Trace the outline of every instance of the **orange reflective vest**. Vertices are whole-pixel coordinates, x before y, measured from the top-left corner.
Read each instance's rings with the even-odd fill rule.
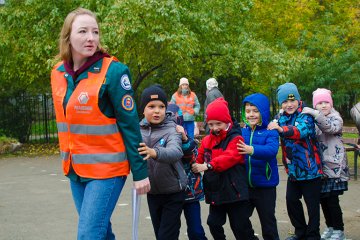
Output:
[[[191,92],[190,95],[185,95],[187,96],[180,95],[180,97],[178,93],[173,94],[175,95],[176,106],[177,105],[178,105],[182,111],[182,112],[184,116],[186,112],[187,113],[191,115],[194,115],[195,97],[196,96],[194,92]]]
[[[60,149],[63,166],[63,171],[66,176],[69,172],[70,164],[79,176],[88,178],[101,179],[128,175],[130,170],[128,161],[126,155],[126,151],[122,136],[116,123],[116,119],[105,116],[98,107],[99,90],[105,80],[106,73],[113,58],[104,58],[102,67],[99,73],[94,73],[88,72],[88,78],[81,80],[70,97],[65,110],[63,104],[67,89],[67,81],[68,73],[60,71],[56,69],[64,63],[58,63],[53,69],[51,75],[51,84],[57,124]]]

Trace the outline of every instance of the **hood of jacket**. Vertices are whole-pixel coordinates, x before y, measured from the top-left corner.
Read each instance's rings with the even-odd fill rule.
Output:
[[[268,99],[265,95],[259,93],[255,93],[246,97],[245,98],[242,103],[242,119],[245,123],[246,125],[250,127],[250,126],[245,116],[245,104],[248,103],[252,104],[252,105],[256,106],[260,113],[261,117],[261,122],[259,126],[259,128],[266,128],[269,123],[270,119],[270,103]]]

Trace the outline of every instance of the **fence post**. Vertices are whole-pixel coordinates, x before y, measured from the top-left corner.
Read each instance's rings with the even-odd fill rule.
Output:
[[[44,118],[45,130],[45,138],[47,143],[49,143],[49,132],[48,115],[47,102],[47,98],[46,94],[42,94],[43,100],[44,107],[43,105],[44,111],[43,110],[44,114]]]

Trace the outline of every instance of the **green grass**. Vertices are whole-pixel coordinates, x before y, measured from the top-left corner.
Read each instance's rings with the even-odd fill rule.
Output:
[[[356,133],[343,133],[343,137],[346,138],[357,138],[360,136]]]
[[[40,135],[45,134],[46,130],[45,127],[45,123],[42,121],[38,122],[36,122],[32,123],[31,128],[31,135]],[[57,129],[56,120],[49,120],[48,123],[48,132],[49,134],[56,133],[57,131]]]
[[[17,142],[17,140],[13,138],[11,138],[4,136],[0,136],[0,144],[11,143]]]

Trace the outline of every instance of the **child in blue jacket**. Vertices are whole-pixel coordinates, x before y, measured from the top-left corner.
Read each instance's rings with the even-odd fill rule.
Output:
[[[307,114],[301,114],[305,104],[300,100],[300,95],[295,84],[291,83],[286,83],[279,86],[277,90],[277,98],[283,112],[279,117],[277,121],[273,121],[268,125],[268,129],[272,130],[274,129],[278,131],[281,139],[282,154],[282,158],[288,177],[286,195],[286,201],[288,214],[291,222],[295,229],[295,235],[289,237],[285,240],[298,240],[302,239],[311,240],[320,240],[320,197],[322,169],[320,157],[317,144],[314,118]],[[300,200],[303,196],[307,208],[308,216],[308,223],[306,223],[303,206]]]
[[[264,240],[278,240],[279,238],[277,227],[277,222],[275,217],[276,195],[276,187],[279,183],[279,177],[276,157],[279,146],[279,133],[275,130],[267,130],[267,126],[270,120],[270,104],[268,98],[264,95],[260,93],[256,93],[246,97],[243,101],[242,114],[242,118],[246,125],[242,130],[242,134],[244,142],[240,140],[237,145],[240,154],[246,154],[245,160],[247,173],[247,178],[249,187],[250,215],[251,216],[255,207],[258,213],[262,230],[262,235]],[[249,230],[253,232],[252,227]]]

